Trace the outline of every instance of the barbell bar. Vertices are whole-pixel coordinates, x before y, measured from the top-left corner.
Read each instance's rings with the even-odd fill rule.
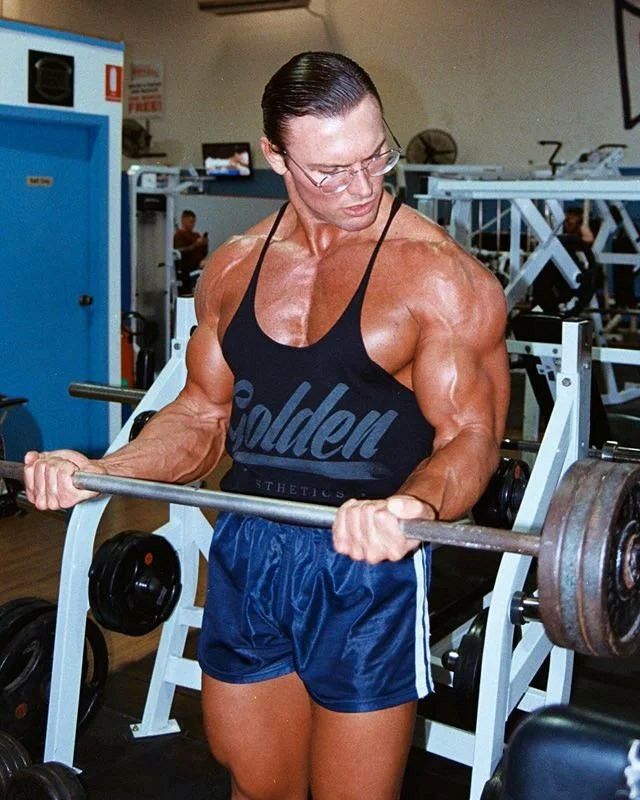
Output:
[[[640,467],[632,463],[585,459],[572,465],[563,477],[553,497],[540,535],[467,524],[420,520],[401,522],[403,533],[411,538],[474,549],[514,553],[538,558],[538,581],[540,618],[551,641],[556,645],[590,655],[607,656],[631,656],[640,649]],[[325,506],[206,490],[185,486],[78,471],[73,476],[73,483],[78,489],[258,516],[294,525],[314,527],[331,527],[337,510]],[[23,481],[23,464],[0,461],[0,476]]]
[[[136,405],[144,398],[146,391],[138,388],[126,387],[103,384],[83,382],[71,382],[68,387],[68,392],[70,396],[87,399],[100,400]]]
[[[202,489],[187,485],[181,485],[79,471],[73,474],[73,485],[78,489],[113,495],[134,497],[140,499],[163,501],[169,503],[263,517],[281,523],[318,528],[331,528],[336,516],[336,509],[330,506]],[[402,521],[401,527],[405,536],[425,541],[497,552],[510,552],[536,557],[539,549],[539,537],[534,534],[517,534],[501,529],[469,524],[420,520],[416,521]],[[23,465],[18,462],[0,461],[0,476],[24,482]]]
[[[589,458],[600,459],[607,461],[616,461],[623,462],[640,463],[640,448],[636,448],[621,446],[617,441],[606,441],[601,448],[590,448],[588,452]],[[540,442],[532,440],[522,440],[507,438],[502,440],[500,446],[500,450],[538,453],[540,449]]]

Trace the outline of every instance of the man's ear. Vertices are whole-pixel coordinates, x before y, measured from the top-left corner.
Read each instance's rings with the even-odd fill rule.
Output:
[[[263,154],[268,164],[277,174],[282,175],[287,171],[287,167],[284,158],[274,147],[267,137],[263,136],[260,140],[260,146]]]

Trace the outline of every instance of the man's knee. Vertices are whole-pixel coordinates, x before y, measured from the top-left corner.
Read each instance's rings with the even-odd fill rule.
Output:
[[[232,800],[308,800],[307,781],[303,775],[297,776],[289,769],[279,767],[271,758],[262,758],[256,753],[252,754],[247,751],[232,752],[213,736],[209,736],[209,745],[212,755],[218,763],[227,769],[230,774],[232,783]]]
[[[232,783],[232,800],[307,800],[308,795],[307,786],[294,786],[287,775],[271,776],[267,773],[236,775],[231,769]]]

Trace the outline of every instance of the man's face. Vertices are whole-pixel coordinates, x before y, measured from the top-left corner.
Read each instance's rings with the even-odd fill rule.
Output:
[[[565,218],[564,224],[565,232],[572,234],[579,234],[580,232],[582,221],[581,216],[573,212],[567,212]]]
[[[315,218],[347,230],[357,231],[365,229],[375,221],[383,190],[384,175],[372,178],[364,171],[357,172],[347,190],[334,194],[325,194],[306,177],[300,167],[318,182],[331,173],[349,168],[359,170],[362,162],[374,155],[389,149],[379,105],[373,97],[367,95],[358,105],[344,116],[321,118],[310,115],[292,118],[289,122],[286,135],[286,150],[290,157],[285,156],[287,185],[309,209]]]
[[[190,215],[185,215],[181,217],[181,225],[182,229],[188,232],[192,232],[195,226],[196,218]]]

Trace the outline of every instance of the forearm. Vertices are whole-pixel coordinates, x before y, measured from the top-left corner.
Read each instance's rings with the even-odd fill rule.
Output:
[[[186,483],[207,475],[219,462],[224,450],[227,422],[225,418],[196,414],[176,401],[161,411],[150,420],[133,442],[96,462],[110,474],[175,483]]]
[[[464,515],[480,496],[498,464],[499,456],[499,448],[492,432],[482,428],[470,428],[464,430],[444,445],[436,448],[433,455],[421,462],[400,488],[396,494],[410,494],[427,503],[433,507],[439,519],[448,520],[456,519]]]

